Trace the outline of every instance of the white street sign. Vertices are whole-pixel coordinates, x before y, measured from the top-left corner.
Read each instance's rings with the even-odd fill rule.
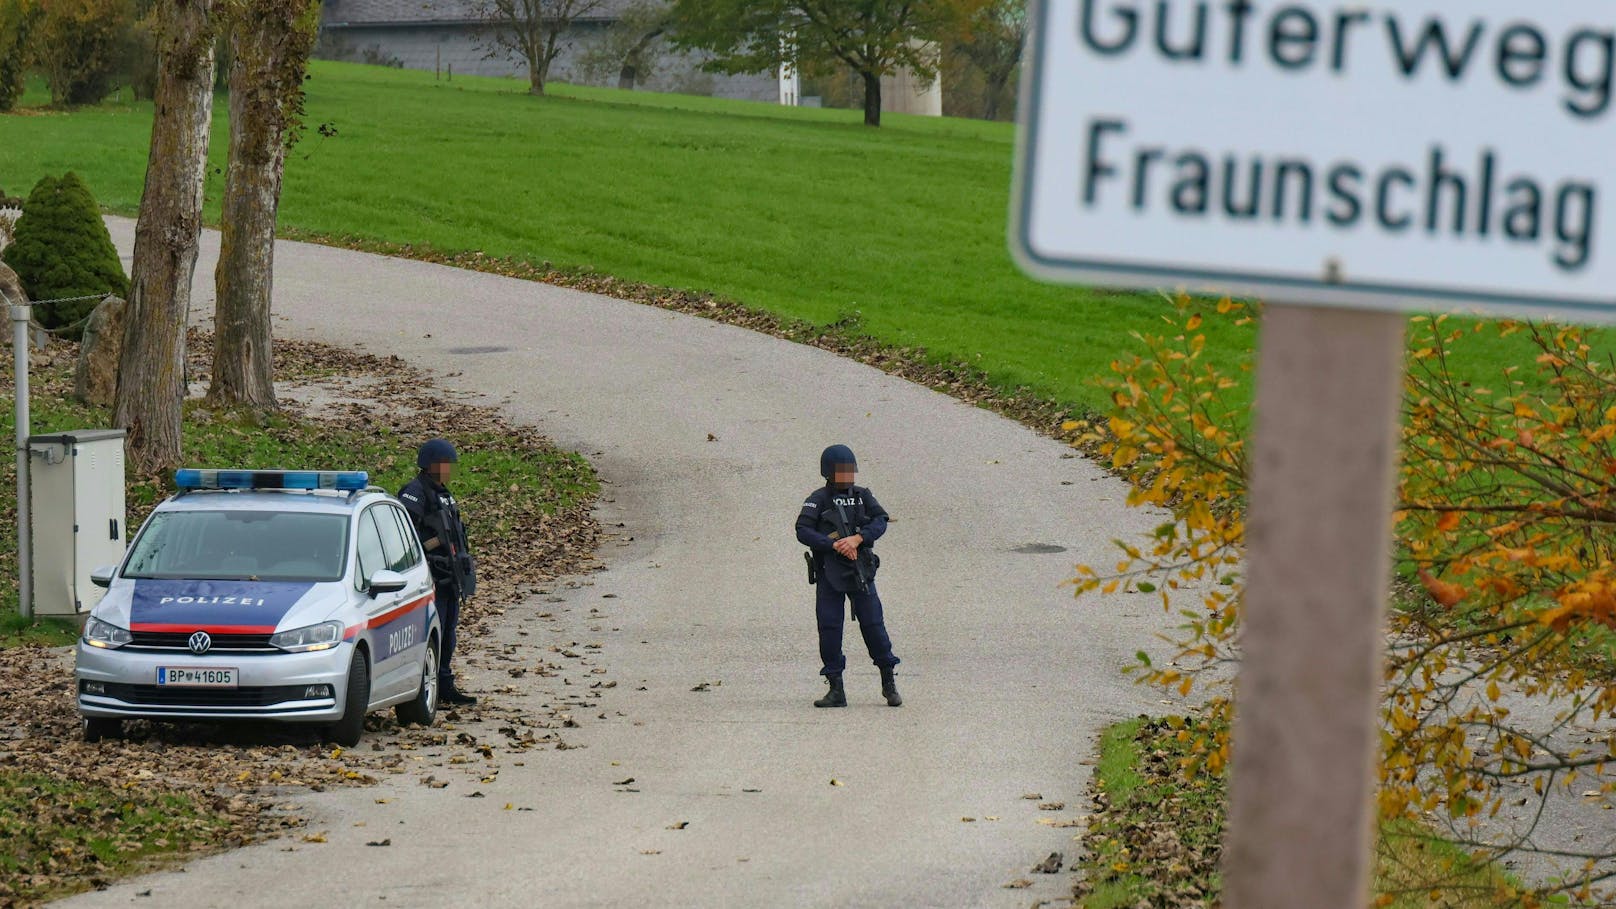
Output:
[[[1114,287],[1183,288],[1305,304],[1374,309],[1474,308],[1500,314],[1616,321],[1616,85],[1616,11],[1607,0],[1385,0],[1375,3],[1283,0],[1034,0],[1030,71],[1023,97],[1011,243],[1021,265],[1039,277]]]

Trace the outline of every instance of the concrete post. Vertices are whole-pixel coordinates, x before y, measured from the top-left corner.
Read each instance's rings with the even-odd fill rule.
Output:
[[[31,505],[30,501],[28,440],[30,435],[29,367],[31,306],[27,304],[9,304],[9,315],[12,323],[15,378],[15,410],[16,466],[18,517],[17,539],[18,549],[18,611],[25,618],[32,618]]]
[[[1399,314],[1272,305],[1267,308],[1261,325],[1248,532],[1248,582],[1244,603],[1241,671],[1238,679],[1224,897],[1228,909],[1362,909],[1369,904],[1379,693],[1383,669],[1385,605],[1390,573],[1391,533],[1405,318]]]

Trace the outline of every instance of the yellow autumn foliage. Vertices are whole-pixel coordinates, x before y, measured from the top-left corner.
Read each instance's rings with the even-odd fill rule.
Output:
[[[1596,351],[1585,328],[1513,322],[1477,324],[1439,316],[1412,319],[1406,376],[1396,524],[1397,575],[1387,579],[1397,603],[1390,620],[1381,741],[1379,811],[1385,824],[1441,819],[1444,835],[1478,856],[1495,859],[1533,847],[1529,833],[1490,821],[1526,789],[1538,800],[1573,787],[1616,801],[1616,783],[1603,772],[1616,761],[1616,734],[1570,743],[1533,723],[1521,700],[1557,705],[1557,728],[1607,728],[1616,717],[1616,365]],[[1224,299],[1212,307],[1181,297],[1161,334],[1136,334],[1142,353],[1113,362],[1111,415],[1071,427],[1073,444],[1088,449],[1134,485],[1129,504],[1166,510],[1172,517],[1146,538],[1118,543],[1125,557],[1111,573],[1081,565],[1072,583],[1076,593],[1160,592],[1162,606],[1184,614],[1172,667],[1158,667],[1142,651],[1136,671],[1143,681],[1183,695],[1229,676],[1223,669],[1238,658],[1250,402],[1238,392],[1248,384],[1204,359],[1204,321],[1255,318],[1247,305]],[[1597,887],[1616,878],[1616,856],[1591,848],[1586,855],[1559,850],[1563,881],[1497,896],[1509,905],[1536,906],[1554,898],[1616,901]],[[1454,355],[1486,334],[1527,336],[1538,351],[1529,367],[1504,369],[1495,388],[1469,387],[1449,370]],[[1187,781],[1227,765],[1229,741],[1205,741],[1184,766]],[[1228,699],[1215,696],[1207,708],[1225,718],[1232,712]]]

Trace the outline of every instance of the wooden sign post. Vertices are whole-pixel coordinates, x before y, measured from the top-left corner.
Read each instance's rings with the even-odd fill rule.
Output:
[[[1222,2],[1131,0],[1033,0],[1027,71],[1024,75],[1010,248],[1024,269],[1042,279],[1118,288],[1183,290],[1268,300],[1260,329],[1245,592],[1223,905],[1234,909],[1363,909],[1368,900],[1376,748],[1402,368],[1403,312],[1436,310],[1616,320],[1616,259],[1601,244],[1616,241],[1616,217],[1606,199],[1616,136],[1616,28],[1601,0],[1526,5],[1514,0],[1233,0]]]

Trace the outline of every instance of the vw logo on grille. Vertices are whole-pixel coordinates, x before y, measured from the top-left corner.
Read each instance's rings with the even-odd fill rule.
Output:
[[[188,641],[189,650],[198,655],[204,654],[210,649],[212,642],[210,635],[206,632],[200,630],[191,635]]]

